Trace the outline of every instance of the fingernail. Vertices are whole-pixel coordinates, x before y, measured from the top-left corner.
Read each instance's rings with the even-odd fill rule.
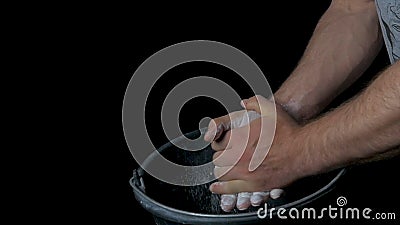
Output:
[[[238,198],[237,204],[239,205],[237,206],[240,206],[246,203],[248,199],[242,198]]]
[[[237,209],[242,211],[248,209],[248,208],[250,205],[251,204],[246,204],[243,202],[241,203],[237,203]]]
[[[204,136],[205,141],[206,140],[210,140],[211,138],[211,132],[209,131],[207,131]]]
[[[214,194],[213,190],[214,188],[214,183],[210,185],[209,190]]]
[[[251,203],[250,202],[250,197],[252,193],[248,192],[243,192],[238,194],[237,207],[240,210],[245,210],[249,207]]]
[[[242,100],[241,99],[240,104],[243,108],[246,108],[245,104],[246,106],[246,100]]]
[[[226,212],[230,212],[234,207],[230,205],[231,206],[226,206],[222,205],[220,206],[223,211]]]
[[[263,191],[265,192],[253,192],[253,193],[250,199],[252,205],[255,206],[259,206],[259,205],[267,200],[269,195],[271,194],[267,191]]]
[[[239,205],[237,206],[238,210],[242,211],[247,209],[249,208],[242,205]]]
[[[259,206],[262,202],[264,198],[260,195],[252,195],[250,199],[251,204],[254,206]]]
[[[232,206],[234,203],[236,199],[236,195],[228,194],[224,195],[222,195],[221,198],[221,205],[226,206]]]
[[[283,194],[284,190],[280,189],[274,189],[270,191],[270,196],[272,199],[276,199],[278,198]]]
[[[228,212],[229,212],[234,208],[236,200],[236,194],[223,194],[222,196],[221,194],[221,199],[220,206],[223,211]]]
[[[220,182],[214,182],[216,183],[212,183],[209,188],[210,191],[214,194],[215,194],[214,189],[215,189],[217,185],[219,185]]]

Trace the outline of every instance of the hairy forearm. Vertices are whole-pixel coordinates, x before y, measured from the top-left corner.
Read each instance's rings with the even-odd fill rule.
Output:
[[[359,95],[335,110],[328,113],[322,117],[304,126],[299,141],[304,144],[304,158],[309,166],[306,170],[310,174],[321,172],[355,163],[361,160],[373,157],[377,155],[385,155],[390,150],[397,149],[400,143],[400,63],[398,62],[386,70],[368,87]],[[398,153],[398,150],[393,153]]]
[[[316,115],[340,93],[359,77],[367,68],[375,57],[382,45],[382,43],[376,9],[373,1],[363,1],[357,0],[339,1],[335,0],[320,20],[304,54],[297,67],[281,87],[274,95],[276,101],[284,107],[293,117],[299,121],[308,119]]]
[[[400,156],[400,146],[396,146],[396,147],[385,152],[377,154],[371,157],[359,160],[360,161],[356,161],[352,164],[359,165],[360,165],[372,162],[384,160],[391,159],[397,156]]]

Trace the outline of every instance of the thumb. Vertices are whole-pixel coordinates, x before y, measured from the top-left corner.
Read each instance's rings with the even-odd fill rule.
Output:
[[[211,184],[210,188],[209,188],[212,193],[219,194],[233,194],[243,192],[249,192],[254,191],[255,187],[253,187],[252,183],[248,181],[242,180],[233,180],[229,181],[221,182],[216,182],[212,184]]]
[[[241,105],[247,110],[250,110],[255,111],[263,116],[271,116],[275,115],[276,107],[273,101],[271,101],[267,99],[260,95],[256,95],[248,99],[245,99],[241,101]]]
[[[251,98],[242,100],[241,103],[242,107],[246,109],[246,110],[250,110],[255,111],[260,114],[261,114],[261,110],[259,105],[257,101],[255,100],[254,102],[253,97]]]

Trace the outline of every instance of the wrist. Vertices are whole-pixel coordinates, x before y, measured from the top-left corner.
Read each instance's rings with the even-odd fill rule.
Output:
[[[313,140],[313,138],[310,138],[310,134],[306,126],[302,126],[295,132],[290,143],[290,148],[295,149],[294,155],[296,154],[294,165],[295,165],[293,169],[295,173],[299,175],[299,178],[305,177],[316,174],[323,170],[323,167],[321,157],[321,152],[316,151],[317,145]]]
[[[331,134],[332,130],[319,124],[322,121],[315,121],[300,127],[293,139],[292,146],[294,148],[298,148],[297,154],[299,155],[297,165],[300,165],[301,170],[300,175],[304,177],[324,173],[347,165],[358,157],[352,149],[343,147],[343,140],[340,139],[340,134]]]
[[[327,172],[346,166],[363,157],[356,144],[347,139],[347,135],[337,130],[337,126],[332,126],[332,123],[325,123],[328,121],[321,120],[317,120],[301,127],[293,141],[293,146],[298,146],[303,170],[303,175],[306,176],[314,175]]]

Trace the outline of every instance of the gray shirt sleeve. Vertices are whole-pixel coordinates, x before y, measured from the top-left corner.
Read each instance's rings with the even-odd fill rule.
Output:
[[[379,19],[385,44],[389,55],[390,61],[392,64],[400,58],[400,0],[376,0],[377,11]]]

